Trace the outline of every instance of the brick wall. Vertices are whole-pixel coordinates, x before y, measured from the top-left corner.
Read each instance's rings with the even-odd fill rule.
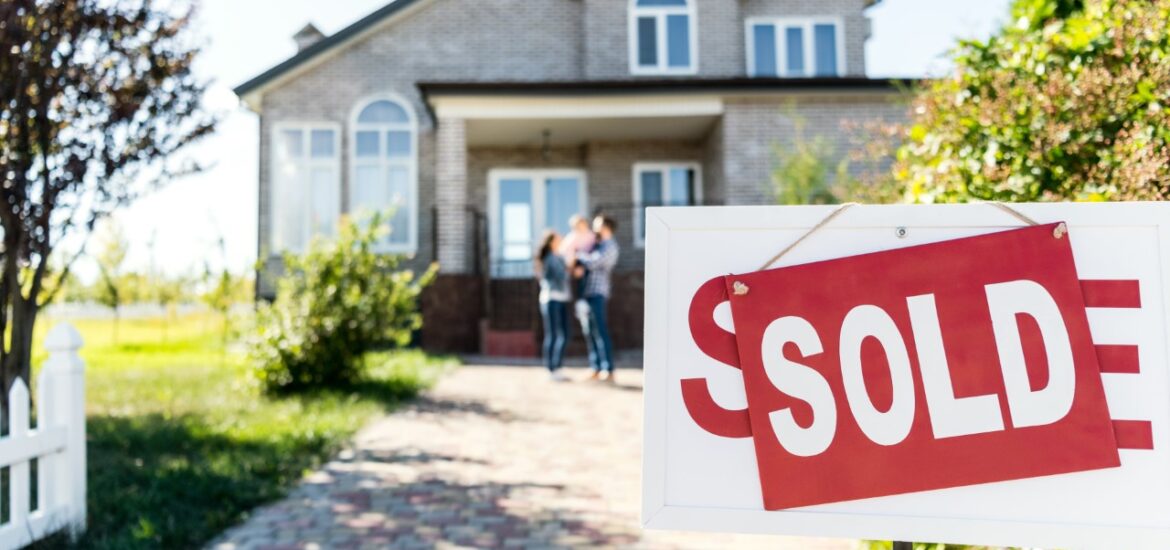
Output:
[[[455,223],[455,213],[448,212],[447,223],[435,223],[436,179],[440,161],[455,163],[459,159],[436,159],[436,131],[415,85],[420,81],[523,81],[633,78],[629,74],[628,0],[427,0],[391,19],[369,37],[298,73],[264,95],[260,130],[259,243],[261,259],[270,257],[270,155],[272,127],[279,122],[327,122],[343,124],[341,157],[343,198],[349,193],[351,139],[349,121],[362,102],[383,93],[406,98],[419,122],[419,177],[418,250],[407,266],[420,270],[435,259],[436,242],[445,239],[448,244],[469,238],[470,231],[457,225],[444,236],[432,235],[433,228]],[[846,19],[848,73],[863,74],[866,21],[861,10],[864,0],[703,0],[698,3],[699,77],[732,77],[746,74],[743,18],[755,15],[843,15]],[[736,174],[708,165],[703,174],[713,190],[720,189],[723,180]],[[466,258],[446,258],[444,269],[459,272],[468,270]],[[707,162],[718,161],[718,153],[707,148]],[[456,166],[443,166],[446,174],[458,174]],[[261,279],[262,292],[271,290],[266,277]],[[725,142],[733,139],[724,131]]]
[[[907,112],[901,97],[893,94],[861,94],[849,96],[821,94],[798,96],[791,98],[729,98],[726,102],[722,125],[722,152],[727,204],[768,204],[772,202],[771,177],[776,165],[775,147],[791,146],[797,121],[803,118],[805,140],[823,136],[836,147],[829,166],[834,167],[856,146],[856,131],[850,129],[848,123],[872,120],[900,121],[905,119]]]
[[[435,132],[436,162],[434,186],[436,211],[438,218],[438,260],[445,273],[468,273],[472,262],[469,256],[468,235],[471,229],[465,209],[465,199],[467,195],[468,155],[466,140],[466,123],[461,119],[443,119]]]
[[[583,169],[586,174],[589,205],[583,214],[591,214],[602,208],[618,222],[617,240],[621,249],[620,270],[642,270],[644,261],[643,251],[635,245],[633,230],[633,165],[639,162],[693,162],[704,163],[709,157],[710,148],[706,142],[669,141],[617,142],[598,141],[579,146],[551,148],[547,160],[538,148],[522,147],[472,147],[468,154],[468,169],[467,204],[486,212],[488,201],[488,185],[489,171],[494,168],[560,168]],[[709,200],[721,200],[722,182],[707,180],[708,172],[703,170],[704,197]]]
[[[726,179],[724,171],[724,125],[721,117],[713,126],[703,146],[703,162],[705,201],[711,204],[724,204],[726,200]]]
[[[608,318],[615,349],[639,349],[643,344],[644,300],[644,273],[639,270],[614,273],[613,293],[608,304]],[[499,296],[508,295],[510,300],[506,307],[523,311],[522,315],[512,316],[502,322],[496,322],[491,318],[487,319],[492,329],[506,332],[527,331],[535,348],[539,351],[543,335],[543,327],[538,308],[537,285],[531,280],[492,281],[496,288],[494,292]],[[570,322],[570,339],[565,354],[572,356],[583,356],[587,352],[579,321],[574,315]],[[460,351],[454,349],[435,351]],[[520,318],[525,322],[516,324]],[[460,327],[466,321],[460,321]]]
[[[578,80],[583,78],[583,2],[576,0],[427,0],[403,14],[391,18],[378,32],[297,74],[264,95],[260,124],[259,246],[261,259],[270,256],[271,133],[274,125],[283,122],[326,122],[343,124],[341,157],[343,196],[348,196],[350,175],[351,117],[360,104],[382,93],[407,98],[419,123],[419,250],[407,266],[420,269],[435,260],[432,252],[436,179],[435,128],[415,84],[421,81],[499,81]]]
[[[479,321],[484,314],[483,303],[483,280],[476,276],[440,274],[435,280],[422,294],[420,304],[424,322],[421,332],[421,343],[423,348],[431,352],[448,353],[476,353],[479,349]]]
[[[834,16],[844,19],[846,72],[850,76],[865,76],[865,42],[868,36],[869,23],[863,12],[865,0],[697,0],[698,58],[698,76],[710,78],[741,77],[747,75],[745,21],[749,17]],[[663,78],[662,77],[631,77],[629,67],[629,0],[584,0],[584,38],[585,58],[584,75],[591,79]],[[692,75],[668,78],[693,78]]]
[[[588,168],[590,180],[590,200],[591,210],[604,209],[618,224],[616,235],[621,251],[618,270],[642,270],[644,263],[643,249],[637,247],[634,240],[633,165],[639,162],[703,162],[704,150],[701,143],[674,141],[651,141],[647,142],[595,142],[588,145]]]
[[[420,270],[436,259],[443,261],[445,274],[423,298],[430,328],[422,338],[437,349],[476,350],[479,310],[451,305],[465,301],[483,303],[483,284],[458,274],[472,271],[474,228],[464,206],[487,208],[487,171],[493,168],[573,167],[588,172],[590,212],[604,205],[618,220],[622,256],[612,312],[615,322],[631,325],[615,331],[621,347],[640,345],[643,253],[633,244],[632,165],[640,161],[701,161],[706,201],[734,204],[768,203],[768,183],[774,162],[772,146],[790,141],[792,118],[781,111],[785,100],[773,98],[727,98],[724,118],[716,123],[707,138],[699,141],[595,142],[579,146],[553,148],[547,160],[536,148],[476,148],[460,153],[467,136],[463,120],[442,121],[437,129],[415,87],[418,81],[525,81],[629,78],[628,0],[426,0],[367,38],[292,76],[264,95],[260,129],[259,245],[272,275],[280,270],[279,262],[269,259],[271,129],[280,122],[328,122],[342,125],[342,193],[348,197],[350,175],[351,117],[369,99],[384,93],[404,97],[419,121],[418,251],[404,266]],[[862,0],[698,0],[699,77],[733,77],[746,75],[744,18],[756,15],[842,15],[845,19],[847,69],[850,75],[864,74],[864,45],[867,23],[861,11]],[[808,121],[809,135],[823,134],[843,142],[842,120],[901,116],[901,109],[873,96],[823,97],[801,96],[797,112]],[[260,277],[261,294],[270,295],[272,276]]]
[[[468,189],[466,200],[468,204],[486,211],[488,203],[488,182],[490,169],[585,169],[586,148],[582,146],[571,146],[551,147],[546,156],[539,147],[472,147],[468,155]]]
[[[751,17],[776,17],[831,16],[840,17],[843,21],[844,28],[838,31],[844,32],[845,76],[865,76],[865,43],[869,34],[869,20],[863,12],[865,0],[747,0],[742,2],[741,21]],[[742,51],[746,42],[744,35],[746,28],[742,24],[738,32]],[[746,52],[741,59],[746,60]]]

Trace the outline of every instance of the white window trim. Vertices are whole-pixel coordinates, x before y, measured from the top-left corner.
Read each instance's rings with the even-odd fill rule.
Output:
[[[674,6],[637,6],[637,0],[629,0],[628,17],[629,68],[632,75],[694,75],[698,73],[699,62],[698,19],[697,0],[687,0],[686,5],[682,7]],[[670,67],[667,54],[668,46],[666,31],[667,15],[688,15],[689,31],[690,65],[686,67]],[[657,65],[653,67],[642,67],[638,62],[638,46],[637,21],[639,17],[655,17],[657,28]]]
[[[794,77],[815,78],[815,37],[813,31],[816,24],[830,24],[835,26],[837,63],[837,74],[829,77],[841,77],[849,73],[846,66],[845,43],[846,30],[844,19],[840,17],[818,16],[814,17],[750,17],[745,22],[745,33],[748,77],[758,77],[755,65],[756,57],[753,27],[760,24],[772,24],[775,29],[777,68],[777,77],[788,78]],[[806,70],[805,74],[791,74],[787,67],[787,47],[783,28],[798,26],[803,28],[805,52],[804,59]]]
[[[303,217],[302,236],[305,248],[298,250],[288,249],[284,243],[278,243],[280,216],[284,213],[279,210],[277,193],[281,186],[281,155],[279,150],[282,131],[297,130],[304,132],[302,168],[310,175],[314,168],[331,168],[336,176],[338,193],[341,193],[342,156],[341,149],[341,136],[343,129],[341,124],[325,121],[281,121],[273,124],[270,132],[268,198],[268,236],[269,256],[278,256],[284,252],[303,253],[314,237],[311,225],[311,194],[306,194]],[[314,159],[311,154],[311,132],[315,130],[329,130],[334,132],[334,155],[327,159]],[[339,219],[342,212],[340,195],[336,200],[339,207],[337,214]]]
[[[358,167],[375,163],[384,168],[395,166],[407,166],[409,183],[411,191],[409,226],[410,236],[405,244],[389,243],[381,243],[373,249],[380,253],[394,253],[412,255],[417,254],[419,234],[419,156],[418,143],[419,139],[418,120],[412,104],[405,96],[392,92],[384,92],[359,99],[351,113],[349,121],[349,151],[348,190],[345,211],[352,214],[359,205],[353,204]],[[357,153],[356,136],[359,131],[375,129],[382,134],[394,130],[409,130],[411,138],[411,157],[406,160],[390,160],[383,155],[381,150],[377,162],[366,159],[359,160]],[[361,112],[372,103],[383,100],[395,103],[404,109],[408,118],[408,123],[390,123],[364,124],[357,122]],[[380,148],[384,147],[386,138],[383,134],[379,138]]]
[[[631,180],[632,193],[634,206],[633,219],[633,230],[635,247],[641,249],[645,247],[645,236],[639,232],[644,214],[644,210],[641,183],[641,173],[649,171],[661,171],[668,177],[663,180],[663,192],[666,203],[670,203],[669,191],[670,187],[668,178],[670,170],[676,168],[685,168],[693,170],[695,175],[694,188],[694,201],[697,205],[703,202],[703,181],[702,164],[698,162],[682,161],[648,161],[635,163],[632,168]]]
[[[528,169],[524,168],[495,168],[488,171],[488,189],[489,259],[494,263],[503,260],[500,240],[501,222],[499,215],[500,202],[499,197],[501,179],[530,179],[533,183],[532,197],[533,209],[531,233],[535,241],[539,239],[540,232],[549,226],[548,220],[544,219],[546,215],[545,201],[546,197],[544,186],[536,184],[550,178],[574,177],[580,180],[579,203],[583,208],[588,209],[588,179],[586,170],[574,168]],[[588,216],[588,211],[578,214]],[[493,274],[493,278],[500,278]]]

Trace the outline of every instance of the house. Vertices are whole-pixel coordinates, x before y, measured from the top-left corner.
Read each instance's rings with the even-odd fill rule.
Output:
[[[258,277],[260,296],[271,296],[281,250],[301,250],[314,235],[329,235],[342,214],[394,208],[393,229],[382,250],[409,255],[408,266],[420,269],[439,261],[441,275],[424,298],[423,346],[436,350],[534,354],[539,323],[530,257],[540,231],[547,226],[565,231],[569,214],[604,212],[616,217],[622,254],[610,314],[618,348],[641,346],[643,276],[643,208],[648,205],[763,204],[771,202],[770,183],[776,148],[791,144],[799,120],[805,131],[844,145],[849,132],[844,123],[904,117],[895,82],[866,78],[864,48],[870,30],[865,10],[877,0],[397,0],[329,37],[310,25],[295,36],[299,53],[235,89],[243,102],[260,116],[259,257],[265,262]]]

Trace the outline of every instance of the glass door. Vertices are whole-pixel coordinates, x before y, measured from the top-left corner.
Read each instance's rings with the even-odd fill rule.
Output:
[[[489,207],[491,266],[492,276],[498,278],[523,278],[533,276],[533,256],[545,229],[552,229],[564,235],[569,229],[568,219],[575,214],[585,214],[586,197],[584,172],[575,170],[493,170],[489,176]]]

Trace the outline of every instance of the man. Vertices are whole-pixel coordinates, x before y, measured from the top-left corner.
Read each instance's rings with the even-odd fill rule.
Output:
[[[582,328],[588,347],[590,364],[592,368],[591,380],[601,379],[610,383],[614,382],[613,348],[607,320],[607,304],[611,294],[612,273],[617,264],[620,250],[614,236],[616,224],[613,219],[605,215],[598,215],[593,222],[593,229],[600,240],[592,251],[577,255],[578,263],[587,270],[585,281],[584,299],[588,307],[585,315],[581,317]]]

